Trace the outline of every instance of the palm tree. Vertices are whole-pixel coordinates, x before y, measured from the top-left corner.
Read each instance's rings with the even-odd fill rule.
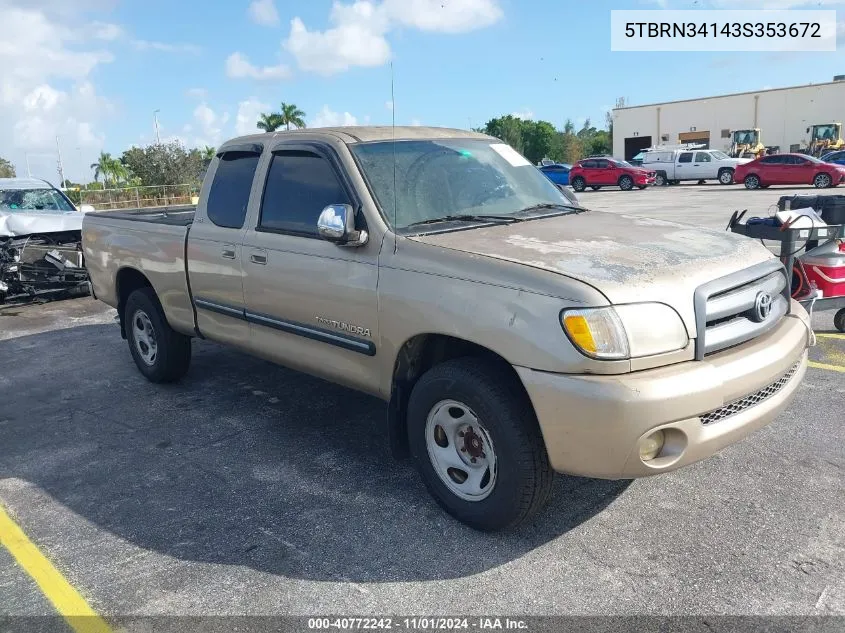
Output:
[[[288,132],[291,128],[291,124],[298,128],[305,128],[306,126],[303,118],[307,115],[305,112],[297,108],[297,106],[293,104],[288,104],[282,101],[280,115],[282,124],[286,125]]]
[[[257,128],[264,130],[266,132],[273,132],[275,131],[284,124],[281,118],[281,115],[277,113],[271,113],[269,114],[261,113],[259,121],[257,123]]]
[[[209,146],[205,146],[201,151],[202,159],[210,162],[215,157],[216,153],[216,148]]]
[[[129,177],[129,170],[120,159],[112,159],[110,162],[110,166],[109,173],[113,176],[115,183],[122,181],[120,180],[128,181]]]
[[[94,170],[94,175],[95,181],[98,181],[101,175],[103,179],[103,186],[105,187],[112,168],[114,160],[109,153],[101,151],[100,155],[97,162],[91,164],[90,168]]]

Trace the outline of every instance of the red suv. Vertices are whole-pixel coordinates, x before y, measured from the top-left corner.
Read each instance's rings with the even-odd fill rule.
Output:
[[[811,184],[818,188],[834,187],[845,181],[845,166],[824,162],[811,156],[800,154],[776,154],[763,157],[736,167],[734,174],[734,182],[744,182],[746,189],[752,189],[765,188],[771,185],[807,185]]]
[[[655,172],[633,166],[625,161],[609,158],[589,158],[578,161],[571,169],[569,175],[569,182],[575,191],[582,192],[588,186],[597,191],[603,186],[618,186],[623,190],[628,191],[635,187],[642,189],[649,185],[654,184]]]

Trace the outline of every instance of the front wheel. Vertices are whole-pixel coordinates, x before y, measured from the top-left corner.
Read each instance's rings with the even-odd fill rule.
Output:
[[[835,313],[833,321],[835,328],[841,332],[845,333],[845,308],[842,308]]]
[[[532,406],[517,379],[507,369],[478,358],[459,358],[436,366],[424,374],[415,385],[409,400],[407,421],[410,448],[426,486],[439,505],[455,518],[476,529],[490,531],[512,527],[530,518],[544,506],[550,496],[553,474]]]
[[[746,189],[751,190],[760,188],[760,181],[758,176],[754,175],[749,175],[745,177],[744,182]]]
[[[629,175],[624,175],[619,178],[618,182],[618,186],[624,191],[629,191],[633,189],[634,183],[633,179]]]
[[[572,181],[572,185],[573,189],[577,192],[583,192],[586,187],[586,183],[583,177],[577,176]]]
[[[655,183],[653,183],[657,186],[664,186],[667,184],[667,180],[665,174],[661,172],[657,172],[655,176]]]
[[[729,185],[733,183],[734,178],[734,174],[733,170],[729,169],[724,169],[719,173],[718,178],[720,184],[725,185]]]
[[[135,291],[128,297],[124,310],[124,326],[131,354],[137,367],[148,380],[156,383],[173,382],[180,379],[188,371],[191,355],[191,338],[173,330],[167,322],[159,301],[153,288],[147,287]]]
[[[826,188],[831,187],[832,183],[832,179],[829,174],[823,173],[819,173],[814,177],[813,183],[816,188]]]

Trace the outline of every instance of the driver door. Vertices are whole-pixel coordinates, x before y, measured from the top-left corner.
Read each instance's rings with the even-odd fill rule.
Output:
[[[364,228],[360,202],[333,150],[319,144],[287,141],[276,146],[269,164],[259,214],[245,234],[243,244],[244,295],[252,352],[275,362],[371,393],[378,393],[380,375],[376,358],[379,331],[377,293],[379,244],[371,240],[359,247],[340,246],[321,239],[317,233],[317,221],[322,209],[331,204],[349,204],[358,212],[358,228]]]

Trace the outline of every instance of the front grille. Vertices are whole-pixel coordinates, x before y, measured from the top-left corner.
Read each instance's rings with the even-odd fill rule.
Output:
[[[706,284],[696,290],[695,297],[696,323],[697,327],[696,358],[701,359],[705,356],[756,338],[774,327],[789,310],[789,290],[784,267],[776,258],[748,269]],[[769,295],[769,312],[762,318],[757,310],[757,302],[761,295]]]
[[[723,420],[761,403],[779,393],[796,373],[800,367],[801,361],[797,361],[790,369],[774,382],[754,393],[729,403],[719,408],[700,416],[701,423],[706,426]]]

